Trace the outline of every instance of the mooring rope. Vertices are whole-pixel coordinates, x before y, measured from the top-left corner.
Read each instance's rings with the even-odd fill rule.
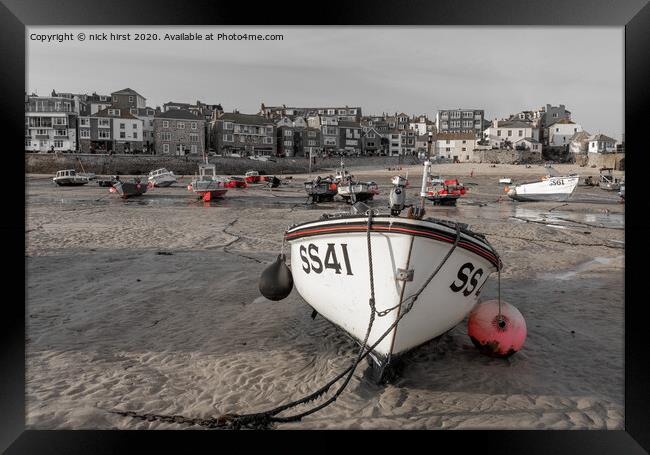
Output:
[[[318,390],[302,398],[266,411],[248,414],[236,414],[228,413],[215,418],[189,418],[179,415],[140,414],[130,411],[121,411],[111,410],[110,413],[151,421],[160,421],[170,423],[185,423],[202,426],[207,428],[238,429],[244,428],[253,429],[268,429],[272,423],[283,423],[295,421],[299,421],[304,417],[320,410],[334,402],[347,386],[359,363],[374,350],[412,308],[420,295],[445,264],[457,246],[460,239],[460,227],[456,223],[456,237],[453,245],[439,264],[420,288],[404,300],[409,302],[405,309],[380,337],[376,340],[374,344],[366,349],[369,336],[374,322],[375,310],[374,277],[372,260],[371,239],[370,233],[371,229],[373,212],[368,210],[367,240],[369,264],[370,288],[369,306],[371,310],[368,328],[363,342],[355,360],[348,368],[336,376]],[[346,374],[347,378],[331,398],[321,404],[301,413],[290,416],[282,417],[276,416],[281,412],[316,399],[325,393]]]

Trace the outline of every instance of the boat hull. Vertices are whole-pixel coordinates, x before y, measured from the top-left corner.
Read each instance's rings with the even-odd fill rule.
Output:
[[[128,182],[116,182],[113,186],[119,196],[125,199],[130,197],[139,196],[147,192],[147,184],[142,183]]]
[[[296,289],[308,304],[317,312],[359,342],[363,340],[369,324],[370,312],[368,303],[370,292],[369,264],[367,250],[367,218],[361,216],[308,223],[289,229],[286,236],[291,248],[291,269]],[[377,346],[371,354],[375,362],[384,367],[394,358],[448,331],[464,319],[477,302],[481,289],[491,272],[495,271],[498,259],[487,242],[464,232],[457,247],[434,278],[425,288],[410,311]],[[436,222],[377,216],[373,220],[371,231],[372,259],[377,312],[393,308],[385,315],[375,317],[368,344],[372,346],[397,319],[408,303],[408,297],[417,292],[452,247],[456,236],[455,229]]]
[[[76,178],[73,177],[69,178],[54,178],[53,181],[59,186],[80,186],[85,185],[89,183],[89,180],[86,178],[82,178],[78,177]]]
[[[338,190],[338,195],[349,201],[361,201],[372,200],[375,194],[378,194],[378,189],[376,184],[358,183],[357,184],[345,185],[338,185],[337,192]]]
[[[177,182],[176,178],[171,176],[164,176],[160,177],[150,178],[148,180],[156,187],[168,187]]]
[[[511,199],[519,201],[548,201],[565,202],[570,198],[577,187],[580,178],[576,176],[574,177],[551,177],[541,181],[520,185],[510,188],[507,194]]]
[[[304,186],[307,194],[310,197],[316,202],[325,201],[332,201],[337,193],[336,184],[331,183],[327,182],[321,182],[317,183],[313,182],[305,182]]]

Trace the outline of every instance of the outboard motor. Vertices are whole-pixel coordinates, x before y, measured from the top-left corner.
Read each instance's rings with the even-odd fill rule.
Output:
[[[405,207],[406,197],[406,193],[405,188],[407,181],[403,177],[399,176],[395,176],[392,180],[393,185],[394,185],[390,193],[389,200],[389,204],[392,216],[398,216]]]

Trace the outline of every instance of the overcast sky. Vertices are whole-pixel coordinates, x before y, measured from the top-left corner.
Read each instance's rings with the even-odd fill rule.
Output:
[[[485,109],[487,119],[501,118],[523,110],[538,108],[548,103],[566,105],[575,121],[592,134],[601,132],[621,140],[624,112],[624,29],[620,27],[309,27],[281,27],[265,28],[240,26],[236,27],[28,27],[27,32],[27,92],[46,96],[53,89],[63,92],[107,94],[128,87],[143,95],[151,107],[161,106],[166,101],[220,103],[226,111],[257,113],[262,102],[268,105],[307,106],[362,106],[364,115],[401,111],[411,114],[426,114],[434,119],[436,110],[459,107]],[[163,41],[164,33],[283,33],[284,41]],[[66,33],[131,33],[132,41],[72,41],[43,43],[29,39],[32,34]],[[135,32],[158,33],[160,41],[133,41]]]

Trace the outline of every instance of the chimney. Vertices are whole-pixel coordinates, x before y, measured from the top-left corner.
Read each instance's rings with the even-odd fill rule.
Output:
[[[498,121],[499,120],[495,119],[493,121],[493,126],[494,128],[498,128]]]

